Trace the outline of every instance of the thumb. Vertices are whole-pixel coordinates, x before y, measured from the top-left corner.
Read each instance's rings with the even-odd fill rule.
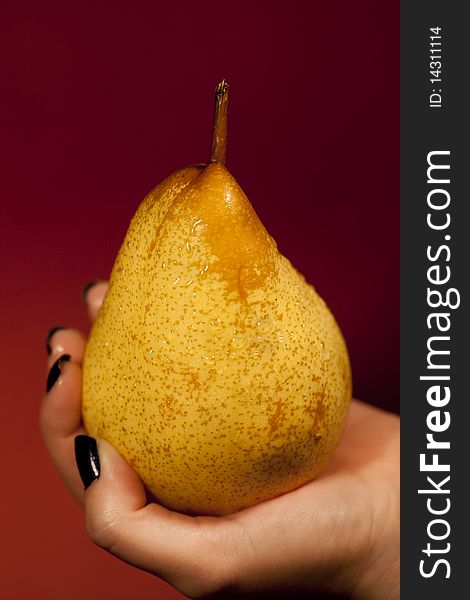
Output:
[[[128,563],[161,577],[185,594],[199,596],[222,587],[226,581],[228,562],[226,557],[235,554],[227,551],[227,539],[232,539],[230,522],[211,517],[192,517],[175,512],[155,503],[148,504],[143,484],[133,469],[107,441],[82,435],[76,437],[75,444],[77,465],[85,488],[86,529],[95,543]]]
[[[105,536],[107,529],[111,530],[113,523],[117,523],[125,515],[132,514],[146,505],[146,493],[141,481],[133,469],[107,441],[79,434],[75,439],[75,452],[77,464],[85,489],[85,503],[87,523],[87,529],[92,536],[100,538]]]

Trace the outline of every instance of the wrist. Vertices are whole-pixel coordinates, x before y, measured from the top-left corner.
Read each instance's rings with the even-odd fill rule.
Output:
[[[398,506],[387,517],[386,524],[372,539],[369,545],[369,550],[365,555],[359,566],[353,590],[353,598],[357,600],[400,600],[400,551]]]

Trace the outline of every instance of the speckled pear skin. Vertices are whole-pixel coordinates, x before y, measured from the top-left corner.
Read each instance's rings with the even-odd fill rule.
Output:
[[[131,223],[113,268],[108,292],[86,346],[83,379],[83,416],[87,433],[109,440],[134,468],[157,499],[170,508],[191,514],[226,515],[293,489],[314,478],[325,465],[338,442],[351,398],[351,375],[347,350],[338,326],[322,299],[279,251],[258,218],[246,196],[224,166],[214,163],[182,169],[166,179],[144,199]]]

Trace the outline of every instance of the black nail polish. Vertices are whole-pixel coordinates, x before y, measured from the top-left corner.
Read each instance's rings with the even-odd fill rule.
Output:
[[[82,297],[85,302],[86,300],[87,295],[89,291],[89,290],[97,284],[101,282],[101,280],[99,279],[94,279],[85,284],[85,285],[82,290]]]
[[[46,339],[46,349],[48,356],[51,354],[52,350],[50,345],[50,341],[52,337],[57,331],[65,329],[66,328],[60,325],[58,325],[53,327],[47,332]]]
[[[100,465],[96,441],[92,436],[80,435],[75,438],[75,454],[77,466],[85,489],[87,489],[100,475]]]
[[[46,392],[49,392],[56,382],[59,377],[61,373],[61,367],[63,362],[71,361],[71,356],[68,354],[64,354],[58,358],[51,368],[48,375],[47,379],[46,388]]]

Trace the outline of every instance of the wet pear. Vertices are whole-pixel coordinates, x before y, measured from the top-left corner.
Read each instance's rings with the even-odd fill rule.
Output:
[[[88,434],[108,439],[133,467],[158,501],[173,509],[192,514],[225,515],[293,489],[318,476],[339,441],[351,397],[351,374],[347,350],[341,332],[323,300],[283,256],[257,216],[246,195],[224,165],[228,87],[224,81],[217,87],[213,150],[209,164],[192,166],[173,173],[147,195],[134,215],[112,271],[109,290],[87,343],[83,379],[83,418]]]

